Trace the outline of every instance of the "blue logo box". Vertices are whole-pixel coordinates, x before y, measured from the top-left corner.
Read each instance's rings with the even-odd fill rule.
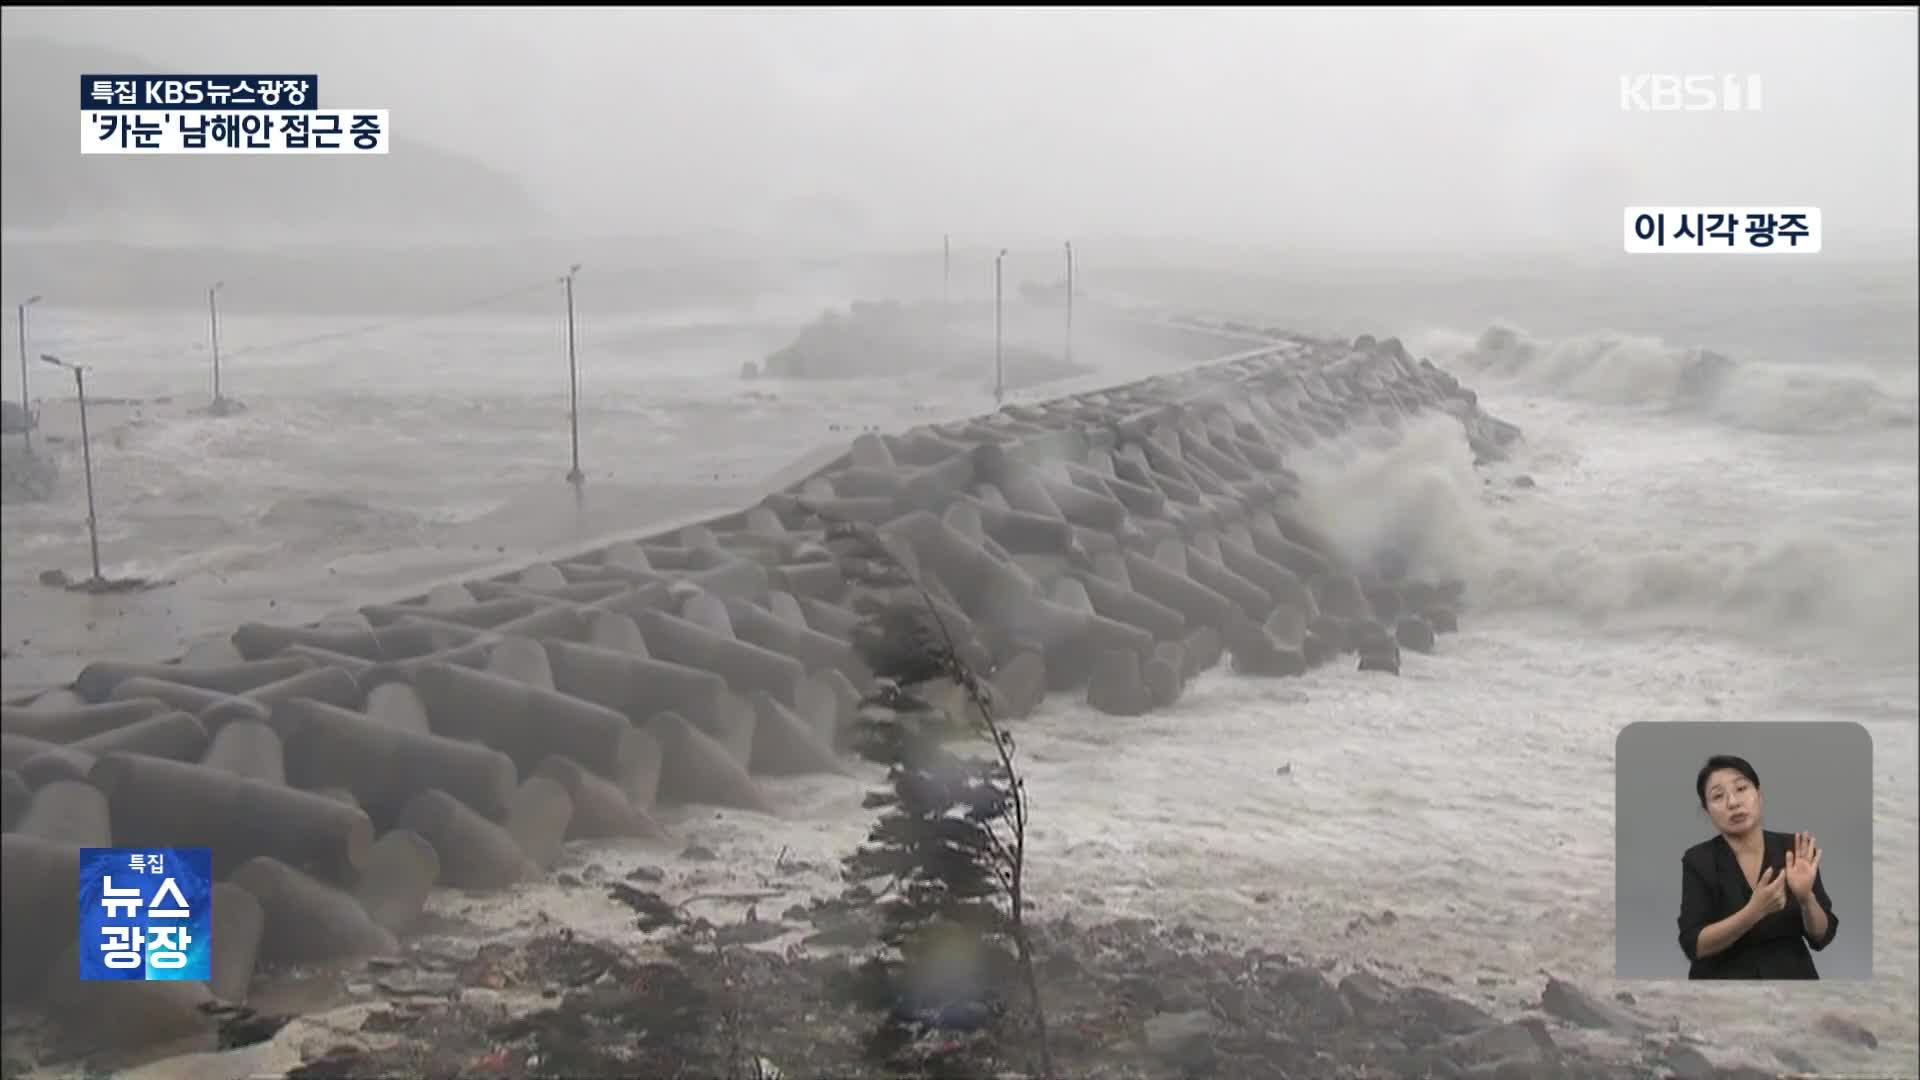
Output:
[[[205,848],[82,848],[79,875],[80,976],[84,980],[156,981],[210,979],[212,892],[211,851]]]

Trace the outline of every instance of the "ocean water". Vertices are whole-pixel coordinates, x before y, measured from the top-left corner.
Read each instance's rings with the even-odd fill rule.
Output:
[[[1512,317],[1492,326],[1384,301],[1368,332],[1394,335],[1454,373],[1528,437],[1511,461],[1476,469],[1455,426],[1437,420],[1300,456],[1307,496],[1335,536],[1358,551],[1390,548],[1469,584],[1470,609],[1434,657],[1409,655],[1398,681],[1331,668],[1277,683],[1210,672],[1173,710],[1124,721],[1056,700],[1018,732],[1036,817],[1032,891],[1049,910],[1083,919],[1140,914],[1435,982],[1508,1011],[1533,1006],[1548,972],[1602,995],[1628,989],[1645,1011],[1705,1040],[1714,1059],[1774,1066],[1787,1049],[1833,1075],[1915,1075],[1920,994],[1920,770],[1915,761],[1920,698],[1915,315],[1910,266],[1893,286],[1867,281],[1844,316],[1805,292],[1752,293],[1637,312],[1631,333],[1615,331],[1619,302],[1583,308],[1579,283],[1505,307],[1497,294],[1462,308]],[[8,686],[24,685],[85,645],[81,623],[126,620],[191,636],[266,616],[265,596],[299,594],[269,617],[330,605],[410,574],[453,573],[567,534],[565,522],[524,519],[526,491],[556,483],[568,464],[564,343],[558,323],[481,313],[247,358],[246,345],[338,331],[340,324],[230,321],[227,392],[249,403],[245,416],[219,421],[188,412],[208,394],[202,319],[53,311],[35,314],[36,350],[96,358],[90,394],[175,400],[105,410],[94,434],[107,571],[174,577],[173,589],[110,602],[50,594],[32,583],[43,568],[85,568],[84,505],[72,443],[58,499],[4,512]],[[1858,720],[1875,742],[1875,980],[1775,989],[1613,981],[1613,739],[1632,720]],[[924,379],[808,384],[741,382],[738,366],[783,344],[799,319],[764,316],[747,321],[726,310],[598,321],[584,337],[582,420],[594,528],[641,521],[699,490],[720,497],[775,465],[868,426],[895,427],[989,408],[986,388]],[[865,833],[860,781],[811,780],[777,786],[786,816],[690,815],[676,831],[757,873],[783,853],[827,866]],[[531,904],[589,927],[617,921],[539,890],[501,909],[502,926]],[[1822,1038],[1812,1021],[1828,1011],[1865,1023],[1881,1040],[1872,1052]],[[1216,307],[1285,326],[1287,304],[1262,305],[1258,281]],[[1759,322],[1701,312],[1765,311]],[[139,640],[156,657],[173,643]]]

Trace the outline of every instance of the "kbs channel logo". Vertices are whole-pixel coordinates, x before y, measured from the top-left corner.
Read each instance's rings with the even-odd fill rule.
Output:
[[[1738,75],[1680,75],[1643,73],[1619,75],[1621,110],[1629,112],[1759,112],[1762,108],[1762,80],[1758,74]]]
[[[180,75],[82,74],[81,79],[81,153],[86,154],[387,154],[390,140],[388,110],[320,108],[317,75]]]

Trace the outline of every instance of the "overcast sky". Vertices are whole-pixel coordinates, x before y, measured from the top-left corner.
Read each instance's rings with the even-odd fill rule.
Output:
[[[114,47],[182,72],[317,72],[323,105],[390,108],[397,143],[423,138],[507,168],[568,223],[644,231],[701,226],[761,230],[794,200],[826,195],[855,205],[875,232],[1038,238],[1120,232],[1363,250],[1618,250],[1621,207],[1630,204],[1813,204],[1824,210],[1829,231],[1914,230],[1916,221],[1916,19],[1913,9],[1691,11],[1353,10],[1054,12],[496,9],[13,9],[5,11],[5,33]],[[1759,74],[1765,82],[1763,113],[1644,114],[1621,111],[1618,77],[1627,72]]]

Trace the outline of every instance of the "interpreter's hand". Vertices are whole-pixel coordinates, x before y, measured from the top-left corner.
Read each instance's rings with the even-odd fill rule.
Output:
[[[1819,868],[1821,853],[1811,833],[1796,833],[1795,846],[1787,852],[1785,863],[1785,877],[1788,888],[1795,898],[1803,902],[1809,899]]]
[[[1769,867],[1762,870],[1747,907],[1758,915],[1764,916],[1781,911],[1786,905],[1786,876],[1779,871]]]

